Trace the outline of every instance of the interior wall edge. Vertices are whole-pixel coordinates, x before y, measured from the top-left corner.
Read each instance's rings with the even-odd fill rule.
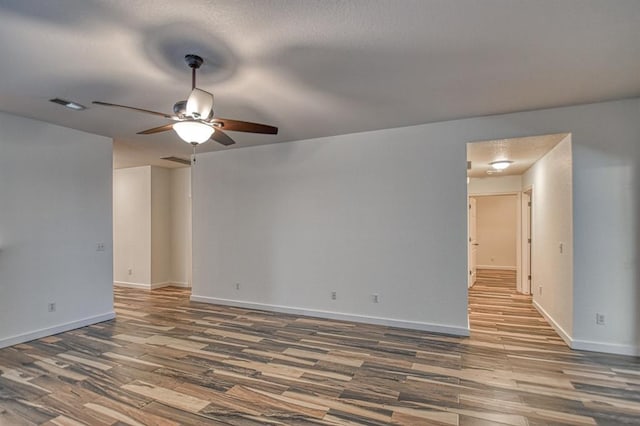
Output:
[[[463,327],[423,322],[388,318],[345,313],[303,308],[285,306],[218,298],[192,294],[190,298],[191,301],[250,309],[320,318],[326,319],[346,321],[385,326],[436,333],[465,337],[470,336],[470,331],[469,327]]]

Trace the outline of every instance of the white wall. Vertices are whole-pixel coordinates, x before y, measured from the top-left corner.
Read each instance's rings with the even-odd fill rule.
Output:
[[[469,195],[505,194],[506,193],[520,192],[522,188],[522,175],[517,175],[515,176],[485,177],[481,178],[470,178],[468,186],[468,191]]]
[[[466,250],[466,142],[566,132],[572,132],[574,237],[574,287],[572,344],[577,347],[634,354],[640,345],[640,270],[637,260],[640,256],[640,181],[638,174],[640,166],[640,99],[636,99],[484,117],[203,154],[194,173],[194,299],[231,303],[239,301],[397,319],[449,326],[453,332],[467,327]],[[596,311],[607,315],[606,326],[595,325]],[[365,296],[379,291],[382,303],[375,305]],[[332,303],[327,296],[332,289],[338,289],[339,299]],[[241,282],[241,291],[235,292],[233,282]]]
[[[482,196],[474,197],[477,201],[476,206],[477,212],[476,219],[476,235],[478,244],[477,251],[477,268],[516,269],[517,265],[517,236],[519,224],[518,216],[519,212],[518,205],[518,197],[514,195],[502,195],[498,196]]]
[[[465,169],[460,167],[445,171],[429,163],[454,164],[465,161],[465,147],[434,138],[425,139],[421,126],[355,134],[330,138],[223,151],[199,155],[194,172],[194,283],[194,299],[216,302],[241,301],[257,307],[292,309],[300,312],[458,333],[467,333],[465,252]],[[451,174],[459,180],[460,186],[435,192],[431,188],[435,182],[446,182]],[[381,303],[373,303],[371,294],[379,294]],[[337,301],[330,300],[331,291],[337,291]]]
[[[160,284],[170,284],[171,268],[172,264],[171,259],[171,252],[172,248],[171,239],[172,234],[171,229],[172,222],[171,199],[171,191],[172,187],[170,170],[166,168],[151,166],[151,214],[151,282],[152,286]]]
[[[171,215],[172,221],[171,228],[171,282],[181,286],[190,286],[191,256],[191,204],[190,189],[191,169],[187,167],[171,169]]]
[[[571,136],[567,136],[528,170],[523,177],[524,188],[532,187],[532,292],[535,304],[547,315],[559,332],[566,337],[573,335],[573,284],[572,169]]]
[[[133,285],[149,285],[151,281],[151,168],[146,166],[113,170],[113,213],[114,221],[113,225],[114,257],[113,273],[115,282]]]
[[[111,190],[112,144],[110,139],[0,112],[0,347],[6,346],[108,319],[114,316],[112,299]],[[47,305],[52,302],[56,303],[56,312],[48,312]],[[97,243],[104,243],[104,251],[97,251]]]

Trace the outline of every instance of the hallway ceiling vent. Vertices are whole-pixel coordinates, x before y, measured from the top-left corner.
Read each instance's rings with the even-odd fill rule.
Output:
[[[175,162],[191,166],[191,161],[188,159],[181,158],[179,157],[172,156],[168,157],[162,157],[161,159]]]

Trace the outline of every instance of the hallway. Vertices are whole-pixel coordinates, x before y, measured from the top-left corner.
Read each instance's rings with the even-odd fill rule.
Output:
[[[471,332],[473,337],[485,341],[506,344],[524,346],[531,346],[540,349],[560,350],[567,349],[567,345],[558,335],[532,304],[532,296],[516,293],[516,271],[500,270],[478,269],[476,284],[469,289],[469,316]]]

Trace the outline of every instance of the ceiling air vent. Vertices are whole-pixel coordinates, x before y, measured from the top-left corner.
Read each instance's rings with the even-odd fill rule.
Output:
[[[173,156],[169,156],[171,157],[164,157],[160,159],[176,162],[179,163],[186,165],[191,165],[191,161],[187,159],[182,158]]]
[[[64,106],[70,109],[78,111],[86,109],[86,107],[76,102],[66,100],[59,98],[54,98],[49,100],[52,102],[63,106]]]

